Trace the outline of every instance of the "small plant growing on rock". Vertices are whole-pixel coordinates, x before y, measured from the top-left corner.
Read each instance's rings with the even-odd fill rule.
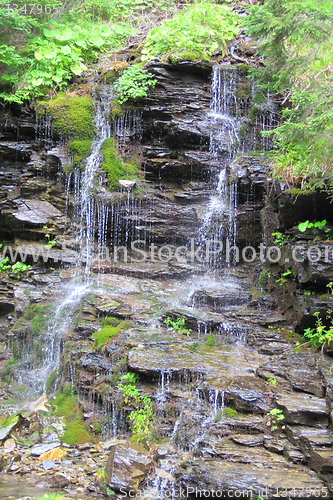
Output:
[[[274,243],[280,245],[278,246],[283,246],[283,244],[287,242],[289,240],[290,236],[291,235],[286,235],[280,232],[271,233],[274,238],[275,236]]]
[[[325,232],[326,233],[330,232],[329,231],[329,229],[324,229],[324,228],[327,223],[327,221],[325,220],[321,221],[317,221],[313,223],[310,223],[308,219],[307,221],[298,224],[298,229],[300,232],[304,232],[308,229],[313,228],[313,227]]]
[[[48,242],[45,246],[45,248],[49,249],[54,248],[52,247],[56,245],[56,241],[55,240],[51,240],[51,238],[50,234],[46,233],[45,236]],[[43,229],[47,231],[48,231],[48,227],[47,226],[43,226]]]
[[[125,404],[129,403],[135,405],[137,409],[130,412],[129,417],[131,424],[130,428],[134,434],[136,440],[147,438],[152,435],[154,419],[153,407],[151,399],[145,395],[141,395],[135,385],[137,378],[135,374],[131,373],[128,373],[119,378],[122,381],[126,383],[119,383],[119,388],[122,392]]]
[[[148,91],[149,87],[154,87],[157,81],[152,75],[147,72],[143,71],[139,65],[133,65],[124,70],[123,74],[118,80],[115,85],[115,87],[119,95],[118,100],[120,104],[125,102],[130,99],[136,100],[146,96]]]
[[[174,330],[178,331],[178,333],[182,334],[186,334],[190,336],[193,330],[185,328],[185,319],[184,317],[180,317],[175,321],[174,321],[169,317],[164,321],[167,326],[171,326]]]
[[[26,273],[31,267],[31,266],[26,264],[19,261],[12,265],[12,272],[17,276],[19,280],[22,273]]]
[[[267,426],[271,426],[271,427],[273,431],[277,430],[278,426],[281,421],[285,419],[285,416],[283,415],[283,411],[277,408],[275,408],[271,410],[266,414],[269,416],[269,421],[267,422]],[[282,429],[284,429],[284,426],[282,426]]]
[[[281,277],[275,281],[277,282],[275,283],[279,283],[280,286],[286,286],[287,282],[286,276],[287,278],[287,276],[292,274],[290,269],[289,268],[286,272],[282,273]]]
[[[323,347],[325,343],[330,344],[333,340],[333,319],[332,315],[333,311],[328,309],[326,319],[330,320],[331,323],[329,327],[323,326],[323,321],[320,315],[319,311],[315,312],[314,315],[317,319],[315,328],[307,328],[304,332],[304,337],[309,338],[313,345],[317,347]]]

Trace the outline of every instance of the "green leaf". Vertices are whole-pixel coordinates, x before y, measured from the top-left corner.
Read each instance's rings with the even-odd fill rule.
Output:
[[[44,36],[48,38],[50,38],[54,36],[54,32],[49,30],[45,28],[44,27],[43,32]]]
[[[80,36],[79,37],[75,39],[75,41],[76,45],[81,46],[79,47],[86,48],[87,46],[87,44],[84,38]]]
[[[83,71],[87,70],[87,68],[83,63],[79,63],[75,65],[70,67],[71,71],[76,75],[79,76],[81,75]]]
[[[61,31],[55,30],[54,29],[55,33],[54,36],[57,40],[62,41],[66,41],[71,39],[73,34],[73,31],[68,27]]]
[[[39,61],[43,59],[43,55],[41,51],[42,50],[39,50],[34,53],[36,59]]]
[[[103,46],[105,42],[104,41],[99,35],[93,35],[90,39],[90,40],[95,46],[99,47]]]
[[[62,45],[61,50],[64,55],[67,55],[71,53],[71,50],[69,46],[67,45],[63,46]]]
[[[47,48],[43,49],[43,57],[46,59],[52,59],[54,58],[56,54],[55,53],[52,49],[53,48]]]
[[[31,82],[34,86],[38,86],[42,84],[43,82],[43,78],[40,78],[36,79],[32,78],[31,81]]]
[[[113,32],[120,35],[127,34],[127,30],[128,31],[125,27],[121,25],[113,24],[111,27],[112,32]]]

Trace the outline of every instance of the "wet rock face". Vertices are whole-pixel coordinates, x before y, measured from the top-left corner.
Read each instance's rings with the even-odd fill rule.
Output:
[[[110,296],[88,298],[78,312],[79,321],[68,332],[68,345],[60,366],[59,387],[69,383],[78,392],[84,421],[92,426],[97,413],[103,434],[93,437],[100,442],[122,432],[130,437],[128,415],[134,406],[125,405],[118,387],[120,375],[128,370],[140,375],[139,391],[152,399],[156,416],[155,426],[159,436],[167,440],[166,450],[157,455],[157,474],[153,463],[153,482],[191,489],[188,495],[194,497],[193,488],[232,491],[253,487],[273,498],[277,488],[313,488],[321,493],[314,498],[326,497],[322,479],[328,484],[333,471],[330,432],[333,391],[331,364],[326,355],[318,356],[313,352],[295,353],[281,330],[288,320],[276,311],[276,302],[269,297],[257,295],[249,278],[249,266],[218,274],[216,287],[207,282],[197,285],[193,266],[172,264],[104,266],[100,277],[103,287],[113,290]],[[133,234],[140,234],[157,243],[185,244],[199,232],[209,201],[216,191],[219,163],[212,161],[209,145],[216,129],[209,127],[211,66],[188,63],[172,65],[153,63],[151,69],[159,83],[144,102],[142,138],[143,167],[153,192],[151,199],[136,200],[130,196],[116,205],[112,228],[120,243]],[[47,154],[35,152],[46,145],[47,137],[31,145],[32,122],[24,125],[3,126],[4,140],[1,146],[3,160],[0,222],[2,235],[22,234],[31,239],[39,239],[41,225],[53,223],[62,231],[65,197],[64,184],[58,174],[63,152],[58,145]],[[77,447],[68,448],[68,456],[79,460],[76,464],[43,460],[44,471],[56,469],[50,484],[63,489],[72,483],[70,477],[90,488],[99,458],[108,475],[107,482],[112,490],[136,490],[149,476],[152,460],[145,449],[123,439],[87,452]],[[268,210],[265,206],[267,164],[266,157],[244,154],[235,158],[228,170],[228,178],[237,196],[238,245],[258,245],[262,240],[265,216],[278,227],[287,226],[297,219],[296,210],[289,219],[288,210],[292,208],[286,194]],[[28,300],[23,291],[29,287],[32,301],[39,301],[63,286],[78,271],[63,269],[57,273],[29,277],[21,286],[5,283],[1,291],[0,314],[23,314]],[[99,329],[105,316],[132,320],[132,325],[97,351],[92,335]],[[300,266],[296,273],[302,286],[321,279],[324,286],[331,277],[331,264],[325,268],[319,263],[313,266]],[[42,442],[29,447],[29,455],[36,455],[59,444],[50,431],[41,435]],[[163,319],[170,314],[173,319],[184,317],[192,333],[183,334],[167,329]],[[284,420],[275,430],[268,426],[270,412],[275,409],[283,412]],[[330,298],[312,300],[309,311],[327,308]],[[110,208],[116,199],[100,188],[99,200]],[[250,98],[242,93],[242,117],[246,122]],[[9,318],[1,325],[1,339],[8,344]],[[217,214],[214,223],[218,228],[228,220],[228,214]],[[223,140],[218,154],[223,160],[231,151]],[[13,427],[0,430],[0,440],[10,438]],[[7,466],[7,455],[0,454],[0,469]],[[0,360],[4,365],[9,351],[0,349]],[[239,76],[239,90],[245,90],[245,77]],[[17,131],[23,136],[15,150],[14,144]],[[237,275],[237,284],[230,282],[230,273]],[[240,50],[250,54],[251,46],[243,46]],[[163,459],[173,464],[164,470]],[[138,135],[130,134],[129,142],[138,139]],[[288,305],[296,298],[291,290]],[[85,473],[74,472],[81,464]],[[18,465],[13,464],[12,474],[16,474]],[[102,269],[97,265],[92,270],[97,272]],[[106,233],[111,233],[110,221]]]

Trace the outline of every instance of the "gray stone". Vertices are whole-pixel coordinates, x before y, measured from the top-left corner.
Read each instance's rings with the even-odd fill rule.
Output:
[[[297,393],[292,394],[285,394],[277,395],[276,398],[277,407],[284,411],[283,412],[285,417],[285,423],[300,424],[311,426],[315,426],[319,423],[324,424],[328,421],[329,409],[325,399],[315,397],[307,394]]]
[[[136,490],[142,482],[149,471],[151,463],[151,459],[147,450],[144,449],[143,446],[138,443],[124,443],[120,444],[115,444],[111,450],[106,471],[110,489],[120,490],[121,488],[125,491]]]
[[[56,442],[55,442],[47,444],[39,444],[33,447],[30,451],[31,455],[35,456],[39,456],[51,450],[60,446],[62,444],[58,441]]]
[[[43,460],[42,466],[46,471],[48,470],[52,470],[54,468],[58,466],[52,461],[50,460],[45,460],[44,462]]]

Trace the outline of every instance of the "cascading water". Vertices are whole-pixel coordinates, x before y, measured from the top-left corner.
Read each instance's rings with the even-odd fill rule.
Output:
[[[78,253],[77,264],[85,263],[85,273],[83,279],[79,276],[65,285],[62,291],[63,296],[52,309],[47,329],[41,340],[43,346],[40,351],[37,359],[31,359],[34,355],[34,348],[21,353],[21,362],[15,370],[15,377],[18,381],[27,385],[32,395],[36,397],[46,392],[46,383],[51,373],[58,369],[62,348],[71,325],[74,314],[82,298],[86,293],[91,284],[89,280],[94,246],[96,218],[98,225],[98,244],[99,248],[105,247],[108,215],[108,207],[98,206],[93,196],[96,174],[101,162],[101,147],[105,139],[110,138],[110,128],[108,115],[111,101],[113,97],[113,92],[111,87],[104,86],[99,89],[99,99],[95,98],[95,106],[96,110],[94,120],[97,135],[92,144],[92,153],[87,159],[84,172],[74,171],[74,224],[72,229],[76,234]],[[51,125],[47,119],[44,124],[40,118],[36,128],[36,133],[40,135],[40,129],[43,125],[47,124],[47,138],[50,134]],[[69,191],[71,173],[67,183],[67,190]],[[70,200],[68,191],[65,199]]]
[[[96,174],[101,163],[101,147],[104,141],[110,137],[111,131],[109,120],[109,115],[110,105],[114,97],[112,86],[102,86],[99,92],[99,99],[96,103],[96,109],[94,118],[94,122],[96,130],[96,137],[93,142],[91,155],[87,158],[84,172],[81,176],[79,189],[74,190],[76,194],[75,205],[79,206],[78,222],[80,229],[78,240],[80,250],[79,263],[84,259],[85,263],[85,274],[87,280],[91,270],[91,263],[94,246],[96,215],[97,212],[103,212],[103,209],[97,207],[96,202],[93,196],[93,192],[96,179]],[[103,233],[99,241],[103,244],[105,241],[105,227],[107,223],[107,215],[104,210],[104,217],[98,219],[102,222],[104,229],[100,229]]]

